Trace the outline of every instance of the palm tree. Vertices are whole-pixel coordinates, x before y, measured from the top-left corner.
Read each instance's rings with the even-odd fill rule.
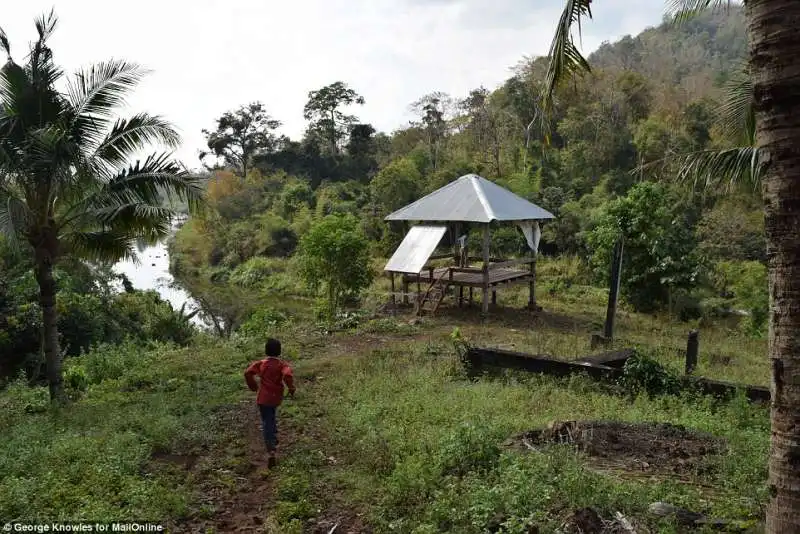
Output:
[[[127,94],[146,72],[137,65],[121,61],[108,61],[80,71],[64,85],[66,90],[62,92],[56,87],[62,80],[62,72],[54,63],[48,40],[56,28],[57,19],[52,12],[37,19],[35,24],[38,35],[24,66],[14,62],[6,34],[0,29],[0,47],[9,57],[0,71],[0,229],[9,241],[32,252],[34,262],[34,273],[40,289],[39,301],[43,317],[43,343],[51,400],[63,401],[61,362],[57,327],[56,290],[53,269],[59,258],[67,254],[91,260],[114,261],[124,257],[135,257],[133,245],[136,239],[157,240],[168,233],[172,212],[161,204],[159,192],[183,199],[195,206],[202,196],[200,185],[165,153],[156,153],[131,163],[133,157],[154,142],[170,148],[178,146],[179,137],[171,125],[157,116],[138,114],[126,119],[117,117],[117,110]]]
[[[760,177],[763,164],[755,139],[755,119],[753,103],[753,82],[747,66],[743,66],[731,76],[724,88],[724,98],[715,110],[715,121],[722,135],[734,147],[723,149],[708,149],[685,153],[668,153],[662,158],[642,164],[636,167],[633,172],[638,175],[645,171],[659,167],[668,172],[677,168],[677,180],[707,191],[722,191],[731,192],[739,187],[755,192],[760,190]]]
[[[771,368],[771,444],[768,481],[770,500],[767,510],[766,532],[770,534],[800,532],[800,149],[800,66],[800,34],[796,29],[800,16],[800,3],[795,0],[744,0],[750,51],[749,65],[752,78],[754,139],[753,150],[746,158],[739,154],[738,160],[752,162],[753,178],[760,179],[765,208],[765,222],[769,268],[770,302],[769,353]],[[554,91],[570,74],[589,71],[589,66],[572,39],[572,28],[584,17],[591,17],[591,0],[567,0],[550,51],[551,60],[548,72],[545,110],[551,113]],[[671,0],[671,11],[683,19],[702,10],[729,4],[730,0]]]
[[[756,144],[756,133],[755,114],[753,104],[754,92],[754,84],[748,68],[744,67],[735,73],[726,84],[724,99],[716,110],[716,120],[724,137],[734,144],[732,148],[717,150],[703,150],[678,156],[678,178],[708,190],[732,190],[737,187],[744,187],[757,192],[760,188],[760,180],[763,164],[759,150]]]

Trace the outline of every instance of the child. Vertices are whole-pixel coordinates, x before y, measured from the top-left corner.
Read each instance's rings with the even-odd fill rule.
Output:
[[[288,389],[290,398],[294,396],[295,391],[292,370],[287,362],[279,358],[281,354],[281,344],[278,340],[270,338],[265,345],[265,354],[268,358],[251,363],[244,374],[247,385],[253,392],[258,390],[257,401],[261,419],[263,436],[268,453],[268,468],[276,466],[276,451],[278,443],[276,410],[283,398],[284,388],[284,382]],[[258,375],[260,384],[254,379]]]

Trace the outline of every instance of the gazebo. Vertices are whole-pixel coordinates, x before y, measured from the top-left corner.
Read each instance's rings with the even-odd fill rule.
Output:
[[[411,221],[421,223],[411,227],[384,269],[391,277],[392,288],[391,299],[393,307],[396,303],[395,275],[402,275],[403,299],[408,302],[410,283],[416,283],[415,312],[421,315],[424,311],[435,312],[450,287],[459,287],[458,304],[462,306],[465,287],[470,289],[470,297],[474,288],[482,289],[482,312],[488,313],[490,291],[495,304],[497,289],[525,283],[529,286],[529,308],[536,309],[535,295],[536,259],[540,234],[539,222],[554,219],[553,214],[504,188],[478,175],[470,174],[456,180],[386,217],[385,221]],[[496,224],[511,223],[519,226],[531,251],[531,256],[517,259],[504,259],[490,258],[491,226]],[[465,224],[482,226],[482,257],[470,259],[466,247],[467,234],[459,236]],[[433,255],[448,229],[452,231],[454,247],[453,253]],[[434,267],[429,262],[448,258],[453,259],[453,265]],[[482,267],[471,267],[468,262],[472,260],[482,260]],[[423,292],[422,284],[428,286]]]

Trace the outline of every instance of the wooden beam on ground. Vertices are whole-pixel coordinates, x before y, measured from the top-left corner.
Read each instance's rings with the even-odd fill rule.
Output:
[[[718,397],[730,397],[736,394],[737,390],[744,390],[745,396],[752,402],[769,402],[771,397],[769,388],[760,386],[733,383],[703,378],[687,376],[683,378],[685,383],[693,385],[699,389],[702,393]]]
[[[622,370],[597,364],[573,362],[555,359],[547,355],[533,355],[498,349],[490,349],[472,348],[467,353],[467,358],[472,368],[477,370],[487,366],[518,369],[555,376],[567,376],[578,373],[585,372],[594,378],[603,378],[607,377],[615,378],[621,375]]]
[[[602,365],[622,369],[629,358],[635,355],[635,351],[632,349],[622,349],[624,350],[606,352],[573,360],[574,363],[585,363]]]
[[[613,355],[618,354],[620,358],[631,349],[583,357],[577,360],[569,361],[555,359],[548,355],[535,355],[499,349],[473,347],[467,351],[466,358],[472,372],[477,372],[486,367],[510,368],[561,377],[584,372],[594,379],[615,379],[621,377],[624,370],[620,367],[613,367],[619,363],[613,361]],[[695,387],[704,394],[720,397],[730,397],[742,390],[751,402],[770,402],[770,388],[755,385],[739,384],[689,376],[681,377],[683,387]],[[606,360],[607,364],[594,362]]]

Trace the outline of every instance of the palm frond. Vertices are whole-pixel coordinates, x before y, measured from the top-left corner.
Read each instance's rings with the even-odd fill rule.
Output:
[[[129,204],[118,206],[112,206],[106,209],[97,211],[92,214],[94,220],[101,223],[115,232],[125,236],[134,244],[138,239],[151,245],[169,234],[172,211],[161,206],[140,204]]]
[[[103,193],[108,194],[120,195],[125,198],[133,199],[152,204],[160,204],[161,193],[170,200],[179,200],[187,203],[192,209],[196,209],[203,200],[204,192],[200,178],[189,173],[167,153],[150,155],[143,163],[138,162],[120,173],[106,185]]]
[[[548,54],[550,62],[546,76],[546,95],[550,99],[558,85],[566,79],[568,75],[591,71],[588,61],[583,57],[575,44],[572,33],[574,24],[578,26],[579,38],[581,33],[581,21],[582,17],[592,18],[590,6],[592,0],[568,0],[562,13]]]
[[[552,115],[554,106],[553,98],[556,88],[569,77],[582,73],[591,73],[591,68],[587,60],[580,52],[573,39],[573,26],[577,25],[579,39],[581,32],[581,19],[585,17],[592,18],[590,6],[592,0],[567,0],[559,21],[549,52],[549,64],[545,79],[545,89],[542,101],[543,116],[540,122],[543,128],[551,128],[549,119]]]
[[[35,19],[35,25],[39,38],[38,42],[45,44],[55,30],[58,22],[58,18],[55,14],[54,7],[49,14],[40,16]]]
[[[32,46],[27,65],[27,71],[33,85],[38,88],[40,94],[48,92],[56,81],[61,77],[62,71],[54,65],[52,51],[47,44],[48,39],[52,36],[56,28],[58,20],[53,10],[49,14],[40,16],[34,21],[38,35],[38,39]]]
[[[692,183],[696,188],[709,189],[714,188],[731,190],[742,185],[756,191],[760,186],[760,180],[763,164],[761,160],[758,148],[750,146],[721,150],[707,150],[686,154],[681,157],[678,179],[682,181]]]
[[[754,104],[754,85],[748,68],[745,64],[741,69],[735,71],[726,83],[724,97],[717,109],[717,121],[726,136],[743,144],[751,146],[755,144],[755,133],[756,129]]]
[[[96,156],[114,167],[118,167],[131,159],[140,150],[154,144],[159,144],[171,148],[176,148],[180,143],[180,137],[171,124],[160,117],[141,113],[127,119],[118,119],[94,152]]]
[[[669,0],[667,9],[667,13],[672,16],[675,22],[682,23],[687,21],[695,17],[705,11],[711,9],[719,9],[725,7],[729,8],[733,2],[730,0]]]
[[[13,122],[19,114],[18,106],[22,98],[25,94],[30,92],[31,85],[26,72],[23,67],[10,60],[0,69],[0,99],[3,103],[3,122],[6,123],[3,127],[3,132],[6,136],[11,128],[9,123]]]
[[[5,236],[7,242],[15,248],[19,248],[21,238],[27,229],[31,219],[31,215],[24,201],[7,186],[0,184],[0,235]]]
[[[168,154],[150,155],[144,162],[139,162],[120,172],[107,181],[99,182],[88,182],[95,186],[79,199],[73,202],[67,213],[62,216],[62,226],[80,225],[82,220],[90,219],[98,213],[117,210],[127,206],[161,206],[161,194],[171,200],[176,199],[186,202],[192,210],[196,210],[202,201],[204,192],[200,178],[185,172]],[[170,216],[175,214],[170,210],[164,209],[168,211]]]
[[[92,124],[91,118],[110,118],[114,116],[116,108],[126,103],[125,97],[148,72],[137,64],[119,60],[112,60],[93,65],[89,68],[78,71],[68,85],[67,92],[69,101],[75,111],[76,120],[82,123],[86,128]]]
[[[113,231],[98,230],[94,231],[76,232],[65,234],[63,238],[64,248],[71,254],[91,260],[111,263],[122,259],[129,260],[137,260],[131,241],[126,235]]]
[[[11,53],[11,49],[9,40],[4,30],[0,27],[0,47],[6,54],[10,61]]]

